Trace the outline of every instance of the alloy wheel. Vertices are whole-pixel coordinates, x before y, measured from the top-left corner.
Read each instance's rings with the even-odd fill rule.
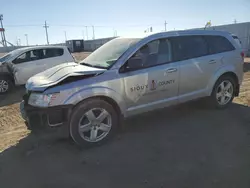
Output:
[[[0,80],[0,93],[3,93],[7,92],[7,91],[9,87],[9,86],[8,82],[4,80]]]
[[[233,85],[230,81],[226,80],[225,80],[221,82],[217,88],[216,92],[216,96],[217,102],[221,105],[225,105],[232,99],[234,91]]]
[[[78,126],[78,130],[80,134],[81,137],[85,140],[89,142],[97,142],[105,138],[108,134],[111,129],[112,125],[112,120],[111,116],[108,111],[102,108],[94,108],[92,109],[91,109],[84,114],[80,120]]]

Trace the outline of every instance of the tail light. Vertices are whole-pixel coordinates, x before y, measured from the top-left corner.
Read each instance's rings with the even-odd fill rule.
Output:
[[[240,54],[243,60],[244,60],[244,52],[240,52],[242,53]]]

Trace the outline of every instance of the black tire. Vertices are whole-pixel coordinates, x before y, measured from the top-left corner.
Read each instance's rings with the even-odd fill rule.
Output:
[[[14,84],[11,79],[7,76],[0,76],[0,87],[1,87],[1,83],[3,83],[3,82],[8,84],[8,89],[5,91],[1,90],[1,88],[0,89],[0,95],[4,95],[10,92],[11,92],[12,88],[13,90]]]
[[[236,81],[233,77],[229,75],[225,75],[225,76],[220,77],[216,82],[215,84],[211,95],[209,101],[210,106],[220,109],[223,109],[228,107],[232,102],[235,96],[236,88]],[[227,103],[223,105],[219,104],[219,103],[216,97],[217,90],[219,86],[223,81],[228,81],[232,84],[233,88],[233,92],[232,97]]]
[[[116,133],[119,121],[118,120],[118,115],[114,109],[110,104],[103,100],[96,98],[92,98],[94,99],[89,99],[82,102],[76,106],[73,110],[70,120],[70,125],[69,129],[70,135],[74,142],[78,144],[79,146],[84,147],[91,147],[100,145],[104,143],[113,137]],[[94,108],[102,108],[104,109],[110,114],[111,118],[112,125],[110,130],[108,134],[101,140],[97,142],[91,142],[87,141],[81,137],[81,136],[78,129],[78,125],[80,120],[84,114]]]

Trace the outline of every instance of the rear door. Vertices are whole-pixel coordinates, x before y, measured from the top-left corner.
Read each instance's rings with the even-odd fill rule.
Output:
[[[229,55],[225,54],[234,49],[231,43],[225,38],[221,36],[182,36],[180,37],[176,37],[172,39],[173,44],[174,48],[174,55],[175,61],[180,61],[180,72],[179,95],[179,101],[183,102],[201,97],[206,96],[209,82],[212,78],[216,71],[222,66],[225,61],[224,57]]]
[[[68,62],[68,58],[66,57],[64,53],[64,49],[62,48],[46,48],[42,51],[44,51],[44,60],[46,61],[45,70],[55,66],[63,63]]]
[[[131,70],[121,74],[124,80],[125,90],[125,96],[127,100],[128,114],[132,115],[134,114],[152,110],[158,108],[164,107],[173,104],[177,103],[178,94],[179,72],[179,64],[172,61],[172,50],[170,41],[167,39],[159,39],[151,42],[144,46],[133,55],[132,58],[136,56],[137,57],[142,59],[142,65],[136,70]]]
[[[16,58],[12,61],[13,66],[12,66],[14,73],[15,80],[17,85],[20,85],[25,84],[28,79],[34,75],[38,73],[43,71],[45,66],[44,64],[43,57],[43,50],[41,49],[38,49],[34,50],[30,50],[26,52],[23,53]]]
[[[207,41],[209,48],[209,56],[211,60],[216,60],[216,63],[219,64],[226,63],[230,63],[232,57],[233,62],[234,60],[234,53],[231,53],[231,51],[235,50],[235,48],[228,39],[222,36],[205,36],[205,40]]]
[[[218,66],[217,59],[213,58],[214,57],[209,57],[209,50],[208,45],[205,40],[203,36],[181,36],[172,38],[173,47],[174,49],[174,60],[180,62],[180,70],[179,93],[179,102],[183,102],[197,98],[203,96],[207,86],[209,80],[211,76]]]

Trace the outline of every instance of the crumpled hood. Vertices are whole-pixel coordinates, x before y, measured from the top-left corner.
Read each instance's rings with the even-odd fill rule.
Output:
[[[56,66],[38,74],[37,74],[29,79],[26,84],[26,88],[29,90],[36,91],[43,91],[48,87],[55,85],[67,78],[73,76],[81,76],[85,75],[96,74],[104,72],[107,69],[102,69],[98,68],[90,67],[78,64],[74,62],[69,62],[71,63],[64,63],[60,65]]]

